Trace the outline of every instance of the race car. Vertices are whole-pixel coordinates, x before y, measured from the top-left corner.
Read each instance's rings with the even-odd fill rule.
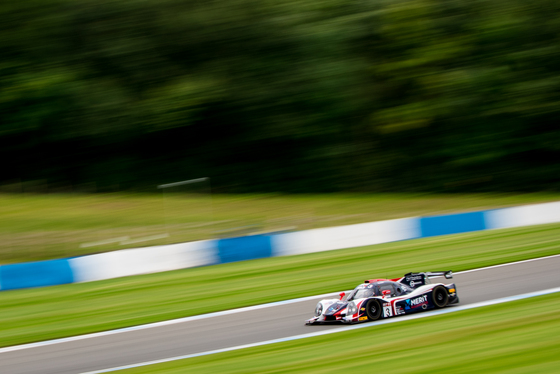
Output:
[[[370,321],[444,307],[450,304],[459,303],[456,284],[431,283],[430,278],[443,276],[447,279],[452,279],[452,271],[444,271],[442,272],[431,272],[407,273],[402,278],[390,279],[370,279],[359,285],[347,295],[344,292],[340,293],[340,299],[327,299],[319,301],[316,307],[314,317],[306,321],[306,325],[337,322],[349,324]]]

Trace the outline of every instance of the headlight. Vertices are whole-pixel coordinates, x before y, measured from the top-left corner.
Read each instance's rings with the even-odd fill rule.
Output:
[[[347,307],[347,316],[351,316],[357,313],[357,308],[355,303],[354,302],[350,302]]]
[[[321,302],[319,302],[316,307],[315,310],[315,316],[319,316],[321,315],[323,310],[323,306]]]

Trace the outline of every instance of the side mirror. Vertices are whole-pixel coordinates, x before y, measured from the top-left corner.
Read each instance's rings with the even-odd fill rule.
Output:
[[[389,290],[383,290],[382,293],[384,297],[390,296],[391,295],[391,291]]]
[[[340,296],[340,300],[342,300],[345,296],[346,295],[345,292],[342,292],[338,295]]]

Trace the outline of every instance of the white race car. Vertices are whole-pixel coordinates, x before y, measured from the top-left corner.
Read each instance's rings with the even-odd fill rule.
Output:
[[[340,299],[328,299],[322,300],[317,304],[314,317],[306,321],[307,325],[314,324],[338,322],[345,323],[353,323],[371,321],[438,308],[442,308],[450,304],[458,303],[459,301],[455,284],[432,283],[430,277],[443,276],[447,279],[452,279],[452,271],[445,272],[431,272],[409,273],[401,278],[393,279],[378,279],[366,280],[347,295],[343,291],[340,295]]]

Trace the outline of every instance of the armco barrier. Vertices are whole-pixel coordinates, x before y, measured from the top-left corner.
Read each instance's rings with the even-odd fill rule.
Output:
[[[0,290],[5,290],[46,286],[90,281],[224,263],[276,256],[294,255],[377,244],[410,239],[476,231],[481,230],[506,228],[560,222],[560,202],[548,203],[484,211],[429,217],[400,219],[269,235],[258,235],[216,240],[210,240],[153,247],[124,250],[66,259],[7,265],[0,266]]]
[[[213,240],[200,241],[162,246],[123,250],[73,258],[69,260],[75,275],[76,282],[92,281],[134,275],[153,273],[214,264],[219,263],[217,255],[217,243]]]
[[[272,256],[271,240],[271,235],[252,235],[243,237],[224,239],[218,240],[218,245],[219,263],[226,263],[254,259],[270,257]]]
[[[0,286],[2,290],[8,290],[26,288],[40,287],[72,283],[74,282],[73,272],[67,259],[54,260],[6,265],[0,266]]]
[[[474,212],[470,213],[466,213],[440,216],[420,218],[421,237],[427,237],[444,235],[468,232],[477,231],[486,229],[484,214],[484,212]]]
[[[416,238],[420,237],[419,219],[415,218],[406,218],[404,219],[399,219],[366,223],[294,232],[274,235],[272,238],[273,247],[275,256],[293,255],[364,246]]]
[[[528,226],[551,223],[560,222],[560,202],[555,202],[551,203],[539,204],[508,208],[492,210],[484,212],[487,229],[493,229]]]

